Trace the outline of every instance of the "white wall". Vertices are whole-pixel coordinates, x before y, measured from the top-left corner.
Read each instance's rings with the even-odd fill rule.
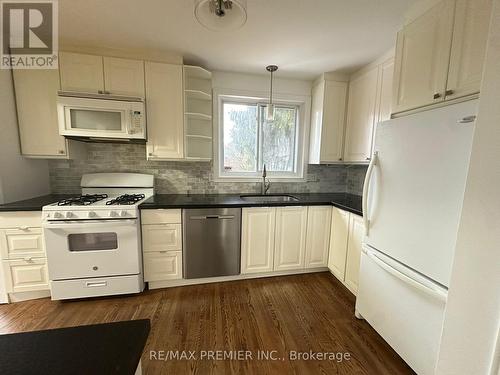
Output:
[[[252,92],[261,92],[269,96],[270,82],[270,74],[265,75],[265,71],[263,67],[263,74],[259,75],[217,71],[213,72],[212,83],[214,88],[218,89],[222,88],[229,89],[242,90]],[[274,73],[273,84],[273,93],[280,94],[304,96],[311,96],[312,81],[304,80],[282,79],[279,78],[279,69],[278,72]]]
[[[500,354],[500,348],[496,348],[500,324],[500,108],[500,0],[494,0],[494,7],[480,101],[460,226],[445,318],[443,334],[437,369],[437,374],[444,375],[470,374],[479,375],[499,374],[498,359],[492,360]]]
[[[20,149],[14,95],[11,72],[7,70],[0,70],[0,183],[0,204],[25,199],[50,193],[48,165],[47,161],[43,160],[36,160],[24,158],[20,155]]]

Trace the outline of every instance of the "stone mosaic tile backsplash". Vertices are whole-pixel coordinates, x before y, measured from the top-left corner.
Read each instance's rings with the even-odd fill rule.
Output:
[[[155,188],[157,194],[211,194],[234,193],[260,193],[260,183],[241,183],[215,182],[213,179],[212,162],[148,161],[146,157],[145,145],[131,144],[88,143],[88,157],[83,160],[49,160],[49,166],[51,189],[53,194],[69,194],[80,193],[80,181],[82,174],[104,172],[128,172],[154,174],[155,178]],[[307,182],[272,182],[269,193],[330,192],[349,192],[355,194],[361,194],[364,175],[367,167],[351,166],[328,166],[308,165]]]

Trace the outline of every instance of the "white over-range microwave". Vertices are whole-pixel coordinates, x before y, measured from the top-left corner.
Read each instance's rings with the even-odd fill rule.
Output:
[[[58,122],[60,135],[71,138],[94,141],[146,141],[146,134],[145,104],[142,98],[123,97],[106,95],[90,95],[73,93],[59,92],[57,103]]]

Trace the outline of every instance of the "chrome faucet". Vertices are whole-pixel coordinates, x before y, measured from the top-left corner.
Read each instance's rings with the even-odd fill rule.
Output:
[[[267,194],[268,191],[271,185],[271,183],[270,181],[266,181],[267,171],[266,173],[266,168],[265,163],[263,167],[262,179],[261,190],[261,194],[263,195]]]

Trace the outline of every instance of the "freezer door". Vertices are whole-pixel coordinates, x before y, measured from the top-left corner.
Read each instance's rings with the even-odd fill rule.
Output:
[[[361,265],[359,287],[356,303],[356,310],[389,344],[408,364],[419,375],[434,374],[434,369],[436,364],[442,329],[447,291],[443,288],[411,270],[386,257],[380,252],[364,247],[361,257]]]
[[[449,282],[468,168],[474,125],[474,115],[477,110],[477,99],[428,111],[380,123],[377,128],[375,150],[377,157],[366,196],[367,202],[365,216],[369,223],[368,234],[365,240],[370,246],[394,258],[443,285],[448,286]]]

